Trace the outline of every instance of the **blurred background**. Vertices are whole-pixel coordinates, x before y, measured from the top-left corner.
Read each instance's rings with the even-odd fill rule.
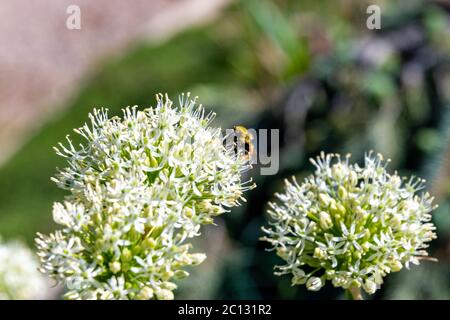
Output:
[[[318,292],[307,292],[303,287],[291,287],[289,276],[279,277],[273,275],[273,266],[282,261],[272,252],[265,252],[266,244],[258,241],[266,216],[267,203],[282,186],[283,179],[295,175],[301,178],[314,170],[307,160],[323,150],[327,152],[352,153],[354,161],[361,161],[365,151],[372,149],[392,159],[390,168],[406,175],[418,175],[427,179],[429,191],[435,196],[439,207],[433,215],[439,238],[432,243],[431,256],[439,259],[438,263],[424,261],[420,266],[387,277],[385,285],[370,299],[450,299],[450,1],[341,0],[337,1],[302,0],[135,0],[126,2],[118,0],[39,0],[0,1],[0,234],[6,239],[20,238],[31,246],[36,232],[48,232],[57,227],[52,221],[51,207],[54,201],[60,201],[65,195],[49,179],[65,163],[53,153],[52,147],[86,121],[88,112],[95,107],[108,107],[114,115],[127,105],[154,106],[156,92],[167,92],[175,100],[178,93],[189,91],[198,96],[201,103],[218,114],[215,124],[227,128],[237,124],[252,128],[280,129],[280,170],[276,176],[260,176],[257,166],[250,174],[259,187],[247,194],[248,203],[217,219],[218,226],[206,227],[196,246],[208,254],[208,260],[192,270],[192,276],[182,281],[176,293],[177,299],[342,299],[342,292],[329,285]],[[366,8],[373,3],[381,7],[381,30],[368,30]],[[81,8],[81,30],[68,30],[66,9],[72,3]]]

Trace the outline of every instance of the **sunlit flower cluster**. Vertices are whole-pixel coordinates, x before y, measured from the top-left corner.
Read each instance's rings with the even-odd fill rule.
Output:
[[[183,267],[200,264],[206,257],[203,253],[190,253],[191,246],[188,239],[199,235],[201,225],[213,223],[213,217],[223,213],[243,200],[243,192],[253,187],[250,181],[241,181],[243,172],[251,167],[246,160],[235,154],[232,147],[225,144],[221,129],[209,127],[215,114],[206,114],[201,106],[197,107],[189,95],[180,95],[180,107],[174,107],[168,97],[158,96],[158,106],[140,111],[135,107],[123,109],[123,118],[108,116],[107,109],[96,110],[89,116],[92,123],[74,131],[86,140],[77,147],[68,137],[68,146],[60,145],[56,149],[57,154],[67,159],[69,166],[61,170],[54,180],[60,188],[70,191],[64,202],[54,204],[53,219],[64,228],[48,235],[39,234],[36,240],[41,261],[41,270],[59,281],[65,282],[69,290],[65,297],[71,299],[174,299],[173,291],[176,287],[173,281],[188,276]]]
[[[309,176],[302,184],[286,181],[284,193],[277,194],[278,202],[269,204],[270,227],[262,229],[267,235],[261,239],[270,242],[277,254],[287,263],[277,267],[276,275],[292,274],[292,285],[305,284],[308,290],[317,291],[329,280],[336,287],[352,290],[361,288],[371,295],[379,288],[387,274],[398,271],[427,258],[428,242],[436,238],[430,212],[435,208],[432,204],[433,198],[427,193],[417,194],[424,186],[424,180],[413,178],[408,179],[399,177],[398,173],[391,174],[386,171],[387,162],[383,161],[381,154],[374,156],[370,153],[365,156],[364,167],[349,163],[349,156],[342,160],[339,155],[322,153],[317,159],[311,161],[316,168],[314,175]]]
[[[47,289],[46,280],[37,270],[39,265],[38,260],[31,250],[22,243],[18,241],[13,241],[2,243],[0,240],[0,300],[25,300],[42,298]]]

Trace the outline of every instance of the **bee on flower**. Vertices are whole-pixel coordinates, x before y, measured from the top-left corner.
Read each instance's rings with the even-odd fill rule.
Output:
[[[234,152],[239,155],[239,148],[243,148],[241,156],[248,161],[254,156],[255,152],[255,148],[252,140],[255,138],[252,135],[248,130],[248,129],[243,126],[238,125],[233,128],[235,134],[233,143],[234,143]]]

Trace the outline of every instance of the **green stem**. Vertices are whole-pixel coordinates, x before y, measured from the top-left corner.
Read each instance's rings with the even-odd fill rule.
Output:
[[[351,288],[346,290],[346,298],[349,300],[363,300],[363,299],[360,288]]]

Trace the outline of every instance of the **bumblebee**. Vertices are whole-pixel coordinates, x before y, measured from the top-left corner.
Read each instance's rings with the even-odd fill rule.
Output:
[[[239,126],[239,125],[233,127],[235,133],[234,138],[234,150],[235,154],[238,154],[238,149],[240,146],[244,146],[244,152],[243,156],[246,161],[250,160],[254,153],[253,137],[251,133],[243,126]]]

